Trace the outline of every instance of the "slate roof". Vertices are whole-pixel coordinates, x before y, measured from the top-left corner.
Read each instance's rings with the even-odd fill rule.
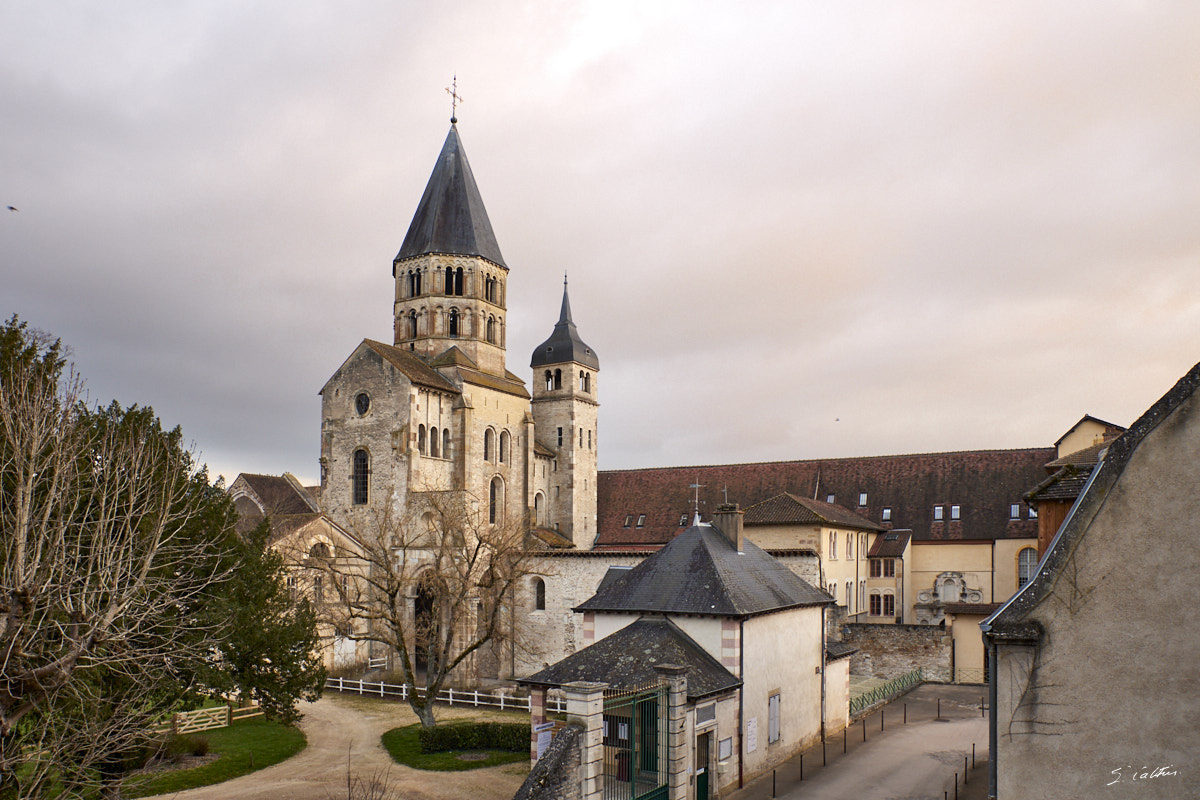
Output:
[[[629,613],[645,612],[748,617],[794,607],[829,604],[832,600],[826,593],[813,587],[749,540],[745,540],[742,554],[717,528],[701,523],[693,526],[622,576],[599,588],[593,596],[574,610]]]
[[[566,282],[564,278],[564,289],[559,319],[550,337],[534,350],[531,360],[531,367],[536,368],[548,365],[575,362],[595,370],[599,369],[598,355],[580,339],[572,318]]]
[[[1053,447],[1015,450],[988,450],[906,455],[608,471],[598,472],[598,547],[653,546],[665,544],[680,532],[680,517],[692,518],[693,491],[688,485],[700,483],[701,509],[715,509],[723,500],[723,491],[727,486],[729,500],[747,507],[785,492],[824,501],[829,494],[835,495],[834,503],[887,528],[912,529],[914,540],[1037,538],[1037,520],[1010,520],[1009,507],[1046,476],[1044,465],[1057,456]],[[933,521],[933,505],[961,505],[961,519]],[[623,528],[625,516],[647,514],[643,529]],[[857,507],[860,492],[867,494],[868,506]],[[883,508],[891,509],[890,521],[882,521]]]
[[[603,590],[610,586],[613,582],[625,576],[632,568],[632,566],[610,566],[603,577],[596,591]]]
[[[659,677],[653,667],[658,664],[673,664],[687,668],[687,686],[689,700],[694,701],[738,688],[742,682],[670,620],[659,617],[642,617],[629,625],[529,677],[518,679],[518,684],[552,687],[575,681],[590,681],[607,683],[612,690],[626,690],[652,683]]]
[[[744,525],[755,525],[782,524],[811,524],[844,527],[867,531],[881,531],[887,529],[882,525],[871,521],[839,505],[798,497],[786,492],[747,508],[744,512]]]
[[[1108,447],[1115,436],[1107,436],[1103,441],[1049,462],[1045,465],[1047,470],[1055,470],[1064,466],[1094,465],[1099,461],[1101,455]]]
[[[1000,607],[1001,603],[946,603],[943,608],[946,613],[957,614],[966,614],[989,615],[995,611]]]
[[[479,256],[507,269],[499,248],[464,149],[460,141],[456,127],[452,124],[398,254],[394,262],[431,253]]]
[[[911,537],[911,531],[893,531],[877,537],[872,544],[867,557],[892,558],[902,557]]]
[[[826,642],[826,662],[848,657],[854,653],[859,652],[859,648],[853,646],[842,642],[830,640]]]

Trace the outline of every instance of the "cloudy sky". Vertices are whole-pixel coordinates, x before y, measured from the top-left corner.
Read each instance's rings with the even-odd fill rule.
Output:
[[[1200,4],[1159,2],[552,2],[63,2],[8,0],[0,6],[0,209],[0,266],[0,309],[65,339],[96,400],[148,404],[193,440],[214,473],[261,472],[317,477],[320,387],[361,339],[390,337],[391,265],[448,128],[450,77],[458,74],[460,133],[509,268],[509,368],[529,380],[529,355],[556,321],[563,271],[569,271],[576,323],[601,360],[601,468],[614,468],[1049,445],[1084,413],[1128,425],[1200,357]]]

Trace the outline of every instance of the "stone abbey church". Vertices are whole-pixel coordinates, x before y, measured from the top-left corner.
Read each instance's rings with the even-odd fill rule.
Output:
[[[544,538],[559,546],[587,549],[596,536],[597,422],[597,354],[582,341],[573,322],[565,283],[560,315],[549,338],[532,354],[533,392],[506,365],[506,305],[509,271],[499,247],[457,131],[453,122],[393,266],[395,289],[393,342],[363,341],[322,388],[321,507],[339,525],[351,531],[364,513],[390,502],[402,510],[413,493],[461,489],[476,499],[491,523],[529,518]]]

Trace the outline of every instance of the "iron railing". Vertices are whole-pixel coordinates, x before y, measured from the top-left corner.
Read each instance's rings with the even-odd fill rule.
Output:
[[[669,755],[667,751],[668,707],[666,686],[657,684],[631,691],[605,694],[603,715],[603,800],[664,800],[667,796],[667,774]]]

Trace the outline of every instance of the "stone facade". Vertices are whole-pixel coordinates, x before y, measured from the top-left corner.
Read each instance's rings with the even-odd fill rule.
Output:
[[[951,664],[952,641],[949,632],[940,626],[897,624],[851,624],[842,627],[842,642],[859,649],[851,656],[850,673],[886,679],[895,678],[919,668],[923,669],[928,676],[948,680]]]

